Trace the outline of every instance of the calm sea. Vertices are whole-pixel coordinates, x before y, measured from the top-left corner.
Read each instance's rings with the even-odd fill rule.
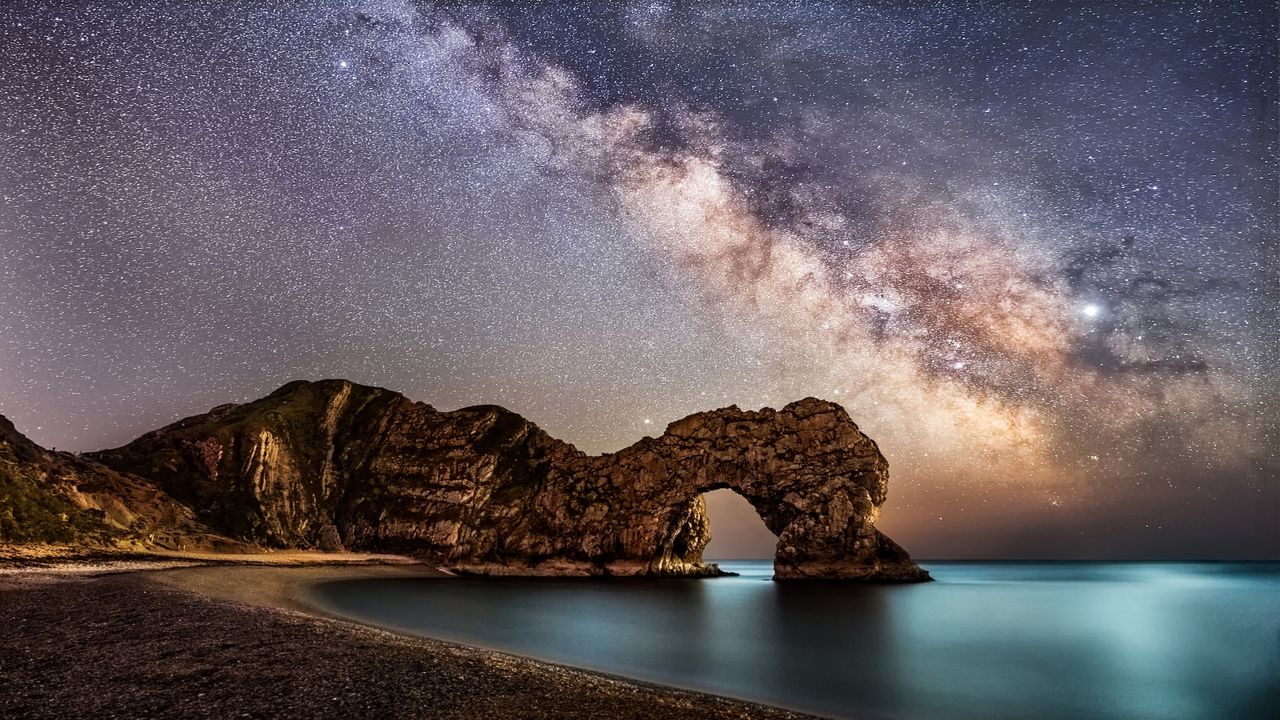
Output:
[[[1103,563],[924,563],[938,582],[920,585],[870,586],[771,582],[769,561],[721,561],[741,577],[694,580],[476,579],[387,579],[326,583],[315,588],[315,599],[330,611],[383,626],[637,678],[847,718],[1177,718],[1280,718],[1280,564]]]

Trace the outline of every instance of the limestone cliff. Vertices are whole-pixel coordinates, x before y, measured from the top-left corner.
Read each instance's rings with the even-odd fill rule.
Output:
[[[873,523],[887,490],[887,463],[872,440],[862,434],[839,405],[807,398],[779,410],[743,411],[733,407],[696,414],[671,424],[665,433],[608,455],[588,456],[515,414],[493,405],[443,412],[383,389],[329,380],[290,383],[264,399],[242,405],[227,405],[148,434],[121,448],[93,454],[95,460],[116,470],[145,478],[179,501],[196,509],[199,520],[232,537],[271,546],[410,552],[465,572],[512,574],[698,575],[717,572],[700,558],[710,532],[700,493],[727,486],[746,496],[779,539],[775,568],[778,579],[827,578],[904,581],[929,579],[900,547],[876,530]]]
[[[92,548],[174,549],[229,549],[239,545],[201,525],[190,508],[172,499],[148,481],[111,469],[82,456],[45,450],[18,432],[7,418],[0,416],[0,543],[60,543]]]

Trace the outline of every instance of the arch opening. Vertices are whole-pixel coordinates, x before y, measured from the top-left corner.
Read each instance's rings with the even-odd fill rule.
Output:
[[[710,540],[702,552],[703,559],[711,562],[733,560],[771,560],[775,558],[778,538],[766,525],[756,508],[743,496],[729,488],[719,488],[702,493],[710,528]]]

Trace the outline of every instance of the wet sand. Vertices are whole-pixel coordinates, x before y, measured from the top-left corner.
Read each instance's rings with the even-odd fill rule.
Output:
[[[401,558],[349,556],[342,565],[328,564],[332,557],[301,553],[292,556],[239,558],[237,563],[158,569],[155,563],[206,563],[205,558],[122,559],[72,568],[11,568],[0,575],[0,716],[20,718],[269,718],[799,718],[807,716],[765,706],[654,685],[440,641],[405,636],[330,617],[307,608],[305,587],[314,582],[348,578],[443,573]]]

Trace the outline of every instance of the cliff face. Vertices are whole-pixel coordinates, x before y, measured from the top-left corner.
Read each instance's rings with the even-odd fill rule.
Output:
[[[87,547],[162,548],[166,549],[235,547],[239,544],[218,535],[197,521],[191,508],[170,498],[148,481],[112,469],[84,457],[45,450],[18,432],[7,418],[0,416],[0,543],[70,543]]]
[[[697,414],[671,424],[661,438],[647,438],[617,453],[589,457],[514,413],[489,405],[443,413],[390,391],[334,380],[292,383],[256,402],[221,407],[146,435],[121,448],[92,455],[105,466],[145,478],[177,500],[197,509],[199,519],[227,535],[270,546],[305,546],[411,552],[465,572],[515,574],[697,575],[716,572],[702,562],[701,551],[711,536],[700,493],[728,486],[747,498],[779,539],[775,569],[778,578],[835,578],[902,581],[928,579],[903,550],[873,527],[887,488],[887,463],[840,406],[808,398],[776,411],[745,412],[734,407]]]

